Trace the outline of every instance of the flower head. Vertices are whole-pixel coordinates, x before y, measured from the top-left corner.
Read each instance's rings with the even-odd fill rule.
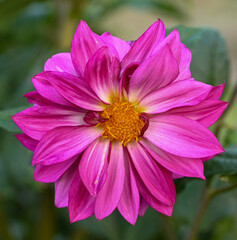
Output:
[[[215,136],[208,129],[220,116],[228,104],[219,100],[223,91],[224,85],[214,87],[191,78],[190,68],[191,52],[180,40],[179,32],[175,29],[166,38],[164,25],[160,19],[134,42],[126,42],[106,32],[100,36],[92,32],[85,22],[81,21],[73,39],[71,53],[56,54],[46,62],[44,71],[33,77],[33,83],[36,90],[25,95],[34,106],[13,116],[14,120],[24,133],[16,135],[23,145],[34,152],[32,163],[35,167],[34,176],[35,181],[55,182],[55,206],[60,207],[68,207],[71,222],[87,218],[94,214],[100,220],[112,213],[116,207],[128,222],[135,224],[138,215],[143,215],[149,205],[161,213],[171,216],[176,197],[175,187],[173,179],[180,176],[204,178],[202,162],[224,151]]]

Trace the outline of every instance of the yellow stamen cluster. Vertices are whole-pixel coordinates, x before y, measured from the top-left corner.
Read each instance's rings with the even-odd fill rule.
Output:
[[[103,121],[98,124],[104,128],[103,134],[102,132],[102,137],[112,139],[110,140],[115,140],[119,141],[125,146],[131,141],[135,139],[137,142],[140,135],[141,135],[141,131],[144,125],[144,121],[140,119],[140,112],[136,111],[133,105],[127,101],[121,101],[117,100],[103,111],[100,115]]]

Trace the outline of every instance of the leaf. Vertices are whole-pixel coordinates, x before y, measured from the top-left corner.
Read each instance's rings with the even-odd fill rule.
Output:
[[[231,146],[226,149],[225,153],[222,154],[222,156],[217,156],[210,160],[204,163],[205,168],[205,176],[207,177],[211,177],[217,174],[222,175],[228,175],[237,174],[237,146]]]
[[[179,32],[181,37],[181,41],[190,49],[192,53],[192,57],[191,68],[192,75],[196,80],[204,82],[213,85],[218,85],[228,81],[229,77],[229,60],[225,41],[218,31],[210,28],[197,28],[181,26],[176,27]]]
[[[27,106],[22,106],[20,107],[19,107],[12,109],[0,111],[0,127],[4,129],[9,132],[20,133],[21,131],[16,125],[10,117],[21,111],[27,108]]]

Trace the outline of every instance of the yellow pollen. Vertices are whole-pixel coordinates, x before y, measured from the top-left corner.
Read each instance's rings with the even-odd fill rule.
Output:
[[[104,128],[104,130],[102,134],[102,138],[108,138],[111,140],[116,140],[121,142],[125,147],[131,141],[135,139],[137,142],[139,139],[140,134],[141,136],[141,131],[144,125],[144,121],[139,118],[141,114],[135,109],[133,104],[132,104],[127,101],[121,101],[117,100],[114,102],[99,115],[104,120],[98,124]]]

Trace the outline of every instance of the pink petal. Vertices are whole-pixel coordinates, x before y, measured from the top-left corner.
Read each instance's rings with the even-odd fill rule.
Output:
[[[42,72],[34,77],[34,82],[38,82],[45,79],[46,80],[52,84],[52,85],[57,91],[60,94],[66,99],[70,102],[80,107],[91,110],[100,111],[98,110],[103,110],[103,105],[101,102],[92,91],[87,83],[83,80],[70,74],[58,72]]]
[[[29,103],[35,104],[33,105],[36,106],[49,106],[54,105],[52,106],[59,105],[53,102],[48,100],[40,95],[37,91],[33,91],[31,92],[30,92],[24,95],[24,97],[26,97]]]
[[[167,111],[170,109],[183,106],[190,106],[195,105],[199,103],[206,98],[212,87],[212,86],[205,84],[201,82],[190,80],[184,80],[182,81],[175,82],[167,86],[152,92],[145,97],[141,100],[140,105],[144,112],[153,114]]]
[[[205,100],[200,103],[194,106],[188,106],[177,108],[172,109],[165,113],[166,114],[176,115],[192,119],[193,120],[197,121],[206,127],[209,127],[217,121],[222,114],[226,108],[228,104],[229,103],[217,100]]]
[[[187,158],[173,155],[169,153],[164,151],[153,144],[147,140],[143,138],[140,142],[154,159],[165,168],[172,172],[183,176],[190,177],[196,177],[200,178],[205,179],[204,172],[203,163],[201,159],[195,158]]]
[[[137,186],[135,177],[129,161],[131,161],[130,160],[127,153],[125,152],[124,160],[125,166],[125,178],[123,190],[120,200],[118,204],[118,209],[123,217],[130,223],[134,225],[135,225],[138,216],[140,201],[139,192]]]
[[[177,173],[172,173],[173,180],[174,179],[179,179],[185,177],[183,175],[175,174]]]
[[[181,44],[180,35],[177,29],[174,29],[161,43],[157,45],[152,49],[151,56],[156,55],[160,50],[161,49],[166,45],[168,45],[170,48],[172,53],[178,64],[178,65],[180,64],[181,56],[181,50],[182,46]]]
[[[87,63],[91,56],[100,48],[106,45],[105,43],[100,36],[92,32],[92,31],[86,23],[85,21],[80,21],[79,25],[73,38],[71,50],[71,55],[73,64],[77,72],[79,77],[83,77],[84,75],[84,70]]]
[[[102,47],[91,57],[86,66],[85,73],[85,79],[90,86],[101,100],[107,103],[110,103],[112,99],[118,98],[119,92],[119,80],[120,68],[120,64],[117,58],[113,56],[111,56],[107,47]]]
[[[78,126],[86,123],[83,120],[85,114],[62,106],[36,106],[27,109],[17,114],[12,117],[15,122],[23,132],[25,132],[27,135],[36,140],[40,140],[43,136],[47,132],[56,127],[63,126]]]
[[[147,204],[143,197],[140,196],[140,203],[139,214],[140,216],[144,216],[145,213],[149,205]]]
[[[54,103],[67,106],[74,107],[73,105],[58,93],[58,92],[52,84],[51,85],[50,79],[47,79],[47,74],[50,72],[43,72],[39,74],[34,76],[32,79],[33,84],[39,94],[44,98]]]
[[[143,136],[160,148],[172,154],[184,157],[197,158],[205,157],[223,152],[224,150],[221,146],[217,139],[212,132],[205,127],[199,123],[193,120],[184,117],[172,115],[162,115],[150,118],[149,127],[146,131]]]
[[[101,35],[101,37],[106,44],[110,48],[114,47],[116,50],[118,54],[120,61],[121,61],[131,48],[130,44],[127,42],[119,38],[112,36],[110,33],[106,32]]]
[[[26,135],[27,134],[22,133],[20,134],[15,135],[17,139],[21,142],[22,145],[32,151],[34,151],[38,143],[39,142],[35,140]]]
[[[69,192],[71,184],[75,176],[78,171],[78,161],[75,161],[67,170],[55,183],[55,203],[56,207],[60,208],[68,206]]]
[[[111,148],[111,153],[109,162],[107,179],[97,197],[95,205],[95,215],[98,220],[100,220],[104,218],[114,211],[114,210],[117,206],[122,194],[124,182],[125,173],[124,166],[124,161],[123,148],[120,143],[116,142],[113,142]]]
[[[176,61],[168,45],[165,45],[157,54],[149,58],[142,63],[136,70],[133,74],[130,80],[129,85],[129,101],[134,102],[138,101],[148,94],[157,89],[165,86],[171,83],[177,77],[178,73],[178,66]]]
[[[217,100],[221,98],[219,97],[221,97],[225,87],[225,83],[222,84],[214,87],[213,87],[206,99],[207,100]]]
[[[146,206],[145,202],[146,203],[148,204],[157,211],[168,216],[172,216],[173,208],[173,204],[171,205],[167,205],[161,202],[156,198],[154,196],[146,186],[140,177],[138,173],[137,172],[135,176],[136,178],[137,184],[141,197],[145,200],[143,208],[143,212]],[[144,213],[142,212],[141,212],[142,215]]]
[[[181,53],[179,67],[179,74],[175,81],[178,81],[187,79],[191,78],[190,63],[191,63],[192,55],[190,50],[183,44],[181,44]]]
[[[53,164],[65,161],[78,154],[85,150],[88,145],[101,135],[102,130],[95,127],[58,127],[53,129],[46,134],[44,136],[38,144],[33,157],[32,164],[50,165]]]
[[[134,72],[139,66],[141,64],[137,63],[133,63],[129,65],[123,70],[120,83],[120,90],[121,88],[120,92],[122,92],[123,89],[127,91],[122,93],[124,94],[122,95],[127,95],[129,87],[129,83],[132,76]]]
[[[85,219],[93,215],[94,213],[94,208],[95,202],[94,198],[90,195],[83,183],[80,177],[78,172],[77,172],[72,182],[69,193],[69,199],[68,204],[70,219],[70,223]]]
[[[77,76],[77,74],[72,63],[71,56],[71,54],[69,53],[61,53],[54,55],[49,59],[46,62],[44,67],[44,71],[55,71],[64,72]]]
[[[175,193],[175,188],[172,177],[171,173],[161,166],[156,163],[141,145],[135,142],[134,144],[129,144],[127,148],[131,157],[133,163],[135,167],[143,182],[147,188],[154,196],[157,199],[163,203],[171,206],[174,204],[176,196]]]
[[[75,156],[70,159],[66,161],[50,165],[46,166],[37,164],[35,168],[34,175],[34,180],[36,181],[48,183],[57,181],[72,164],[74,163],[78,156]]]
[[[122,64],[122,68],[124,68],[133,62],[141,62],[145,60],[148,55],[149,57],[150,52],[152,48],[153,47],[159,44],[165,37],[165,27],[162,21],[158,20],[149,27],[135,42],[132,46],[131,50],[127,53],[123,59]]]
[[[107,176],[108,156],[110,151],[109,150],[110,141],[108,140],[103,140],[99,138],[90,144],[84,152],[81,159],[79,166],[79,170],[81,178],[84,184],[90,193],[91,195],[96,196],[100,190],[102,188]]]

